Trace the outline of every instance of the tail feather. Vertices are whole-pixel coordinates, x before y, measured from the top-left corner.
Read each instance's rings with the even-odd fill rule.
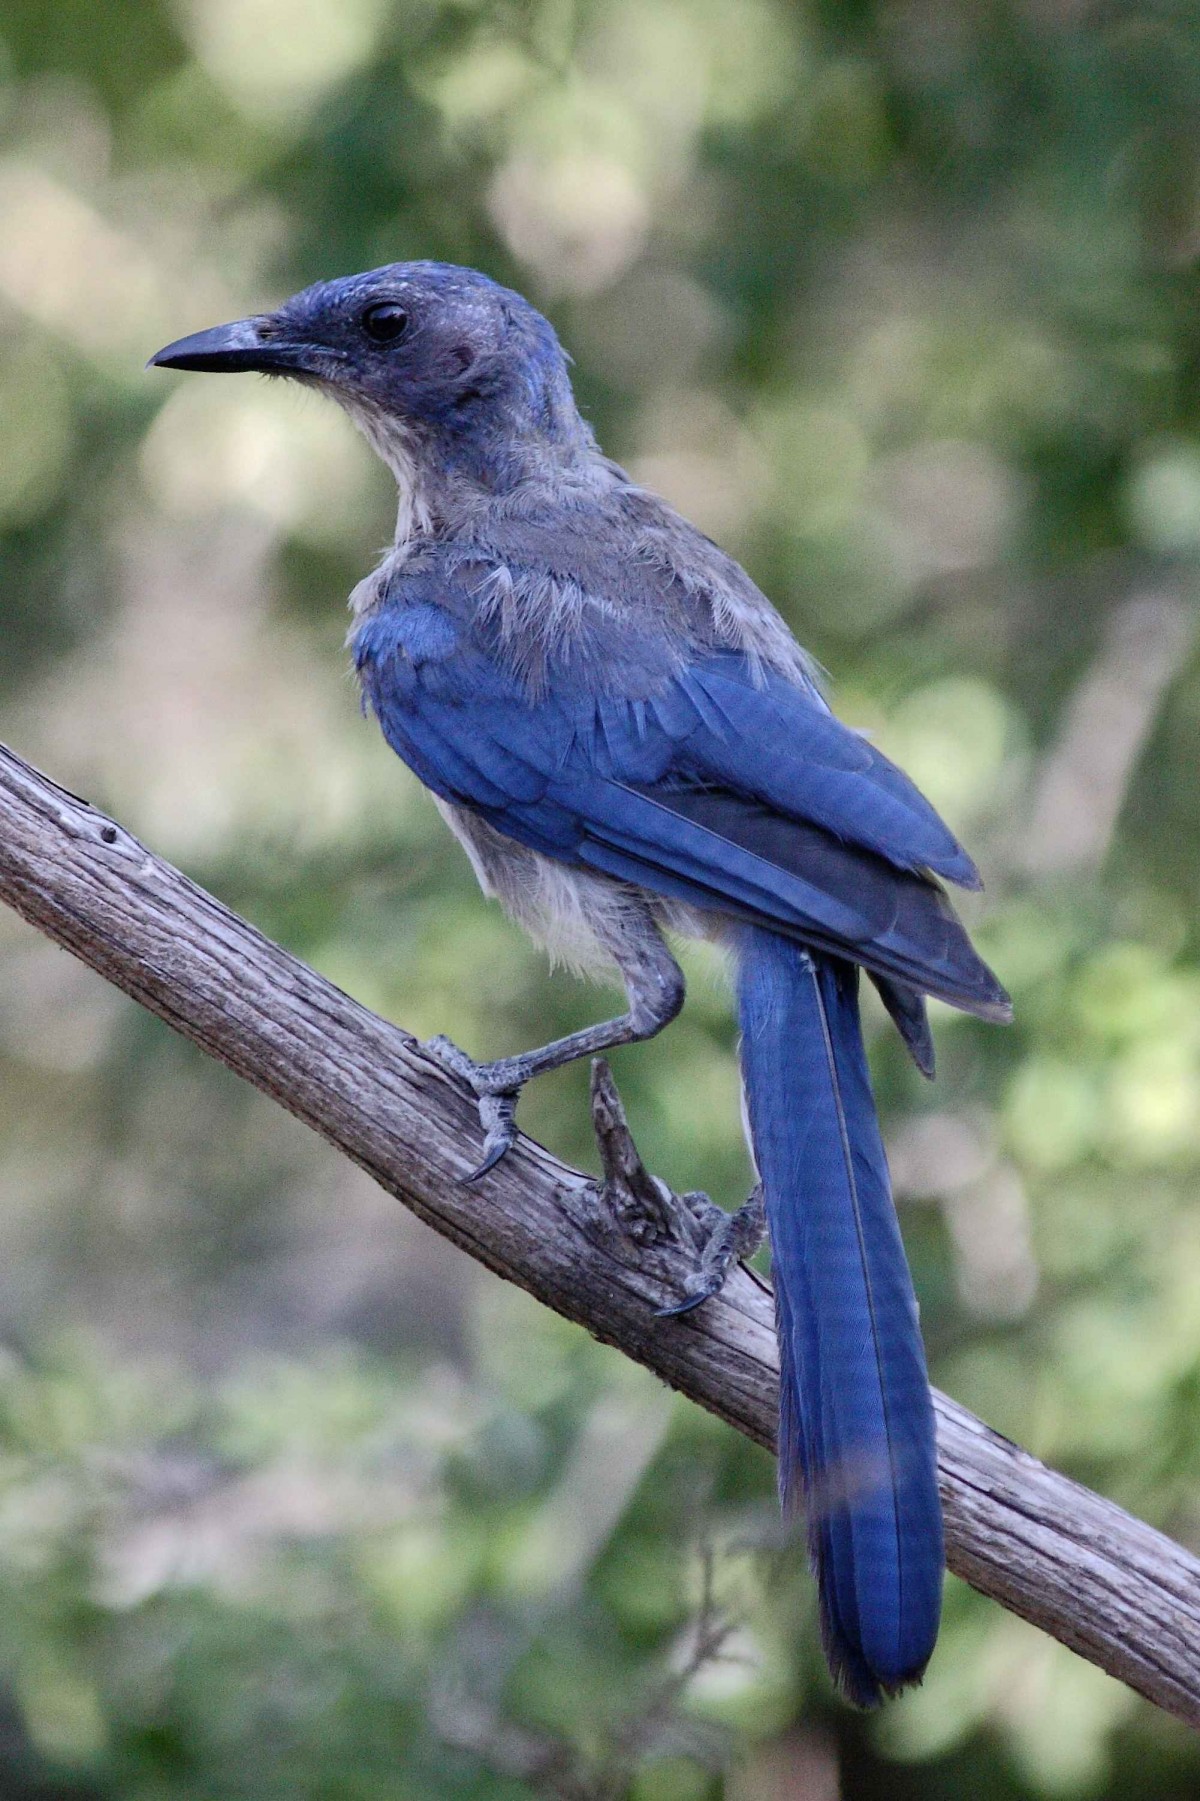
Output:
[[[850,1699],[867,1707],[921,1676],[936,1639],[940,1611],[943,1547],[932,1406],[912,1287],[896,1220],[858,1021],[856,969],[755,928],[743,934],[739,984],[743,1068],[753,1148],[764,1188],[771,1241],[781,1358],[780,1481],[784,1509],[806,1513],[810,1551],[820,1590],[824,1642],[832,1670]]]
[[[887,1010],[919,1070],[929,1080],[935,1075],[935,1049],[924,995],[918,991],[876,974],[872,979]]]

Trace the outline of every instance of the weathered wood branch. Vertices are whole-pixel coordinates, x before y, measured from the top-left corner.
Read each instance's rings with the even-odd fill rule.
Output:
[[[656,1185],[598,1187],[527,1139],[477,1187],[462,1185],[479,1147],[475,1106],[407,1034],[375,1016],[251,927],[104,816],[0,746],[0,898],[109,980],[306,1122],[430,1225],[493,1270],[633,1358],[763,1446],[774,1446],[777,1374],[770,1294],[748,1272],[737,1270],[721,1297],[682,1319],[656,1319],[654,1307],[683,1290],[697,1256],[686,1207],[665,1205]],[[1177,1544],[1086,1488],[1048,1469],[946,1397],[937,1395],[939,1454],[950,1568],[1179,1718],[1200,1726],[1200,1562]]]

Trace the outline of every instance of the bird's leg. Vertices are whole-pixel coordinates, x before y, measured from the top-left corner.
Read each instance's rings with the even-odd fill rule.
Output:
[[[593,1123],[603,1171],[603,1195],[635,1242],[661,1242],[665,1234],[681,1249],[691,1248],[698,1258],[689,1274],[682,1301],[656,1309],[657,1318],[686,1314],[720,1292],[735,1261],[748,1260],[765,1237],[765,1207],[760,1184],[743,1206],[730,1215],[697,1190],[678,1196],[646,1169],[628,1127],[623,1105],[607,1062],[599,1058],[593,1063],[591,1093]]]
[[[529,1079],[577,1060],[653,1036],[676,1017],[684,1001],[684,976],[648,912],[631,912],[619,934],[606,933],[607,946],[621,971],[630,1005],[626,1014],[576,1032],[526,1052],[487,1063],[477,1063],[449,1039],[439,1035],[422,1047],[444,1068],[467,1083],[478,1098],[480,1120],[485,1132],[483,1161],[465,1180],[478,1180],[498,1163],[516,1139],[515,1111],[520,1090]]]

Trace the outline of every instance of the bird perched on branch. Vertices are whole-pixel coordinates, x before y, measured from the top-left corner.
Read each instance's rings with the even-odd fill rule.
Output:
[[[1007,995],[972,949],[941,885],[979,886],[975,865],[904,773],[830,713],[808,659],[769,602],[732,558],[603,455],[574,402],[565,356],[551,326],[525,299],[471,270],[423,261],[310,286],[276,311],[199,333],[160,350],[151,362],[169,368],[280,374],[320,388],[347,410],[396,477],[400,499],[395,545],[353,595],[352,650],[365,697],[390,744],[431,791],[485,888],[539,939],[578,962],[620,971],[629,1001],[621,1017],[496,1063],[478,1064],[445,1038],[427,1047],[477,1095],[484,1137],[481,1176],[513,1143],[518,1092],[537,1073],[659,1032],[681,1009],[685,984],[663,930],[720,939],[736,958],[743,1083],[759,1188],[714,1234],[697,1286],[672,1313],[709,1299],[766,1219],[771,1244],[781,1362],[780,1485],[785,1510],[805,1512],[830,1667],[847,1697],[864,1706],[920,1678],[937,1637],[943,1565],[933,1414],[912,1286],[900,1239],[859,1025],[858,969],[867,971],[921,1070],[933,1073],[925,995],[993,1021],[1010,1017]]]

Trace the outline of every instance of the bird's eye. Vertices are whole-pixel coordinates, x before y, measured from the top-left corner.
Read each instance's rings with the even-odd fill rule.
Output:
[[[396,340],[402,335],[408,324],[408,316],[404,309],[395,302],[385,301],[370,305],[363,313],[361,323],[366,335],[376,343],[388,343]]]

